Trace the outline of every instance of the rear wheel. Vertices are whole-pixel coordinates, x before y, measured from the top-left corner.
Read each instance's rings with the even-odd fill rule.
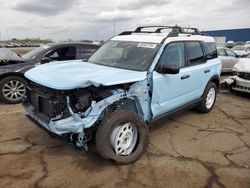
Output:
[[[148,144],[149,138],[149,134],[147,125],[144,122],[136,113],[128,111],[122,110],[118,110],[107,115],[103,120],[99,126],[97,130],[96,137],[96,145],[97,149],[101,156],[107,159],[112,159],[118,163],[125,164],[134,162],[140,158],[146,149]]]
[[[202,101],[198,108],[198,110],[202,112],[203,113],[207,113],[211,111],[215,103],[217,95],[217,87],[215,83],[213,82],[209,82],[205,90],[202,98],[204,99]]]
[[[5,102],[10,104],[14,104],[19,103],[21,102],[26,93],[26,82],[23,78],[16,76],[8,76],[10,77],[6,77],[0,81],[0,99]]]

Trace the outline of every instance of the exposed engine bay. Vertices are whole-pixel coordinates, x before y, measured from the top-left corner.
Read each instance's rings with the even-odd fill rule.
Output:
[[[82,89],[77,89],[68,91],[64,91],[52,89],[42,86],[32,82],[31,81],[27,89],[27,97],[25,97],[25,103],[30,103],[34,107],[34,111],[41,117],[43,121],[48,123],[54,117],[61,116],[61,118],[66,118],[70,116],[70,114],[67,108],[67,95],[70,99],[70,105],[74,113],[80,113],[83,117],[83,113],[90,107],[92,103],[96,103],[99,101],[112,95],[112,89],[116,88],[114,86],[110,87],[99,87],[97,90],[94,86]],[[122,87],[128,87],[123,85],[121,86],[117,86],[117,88]]]
[[[88,87],[88,88],[65,91],[52,89],[42,86],[33,82],[30,82],[27,88],[27,92],[23,104],[27,111],[28,111],[31,118],[37,121],[44,126],[47,126],[47,129],[51,132],[64,137],[66,136],[68,140],[73,143],[78,147],[83,147],[87,146],[81,142],[84,141],[89,141],[91,133],[85,130],[83,132],[83,124],[87,124],[89,122],[84,120],[85,118],[96,123],[96,119],[101,117],[94,111],[93,106],[98,106],[97,104],[104,99],[108,99],[109,97],[114,96],[114,91],[124,91],[128,89],[131,84],[126,84],[114,86],[106,87],[99,87],[97,88],[93,86]],[[96,109],[104,109],[109,104],[108,102],[105,106],[103,103]],[[72,128],[71,132],[68,130],[68,126]],[[94,115],[89,115],[91,111]],[[94,125],[90,127],[93,129]],[[124,96],[123,92],[121,96]],[[113,101],[109,103],[111,103],[112,105]]]

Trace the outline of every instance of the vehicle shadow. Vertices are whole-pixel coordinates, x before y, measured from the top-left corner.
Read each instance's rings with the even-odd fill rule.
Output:
[[[220,93],[227,96],[231,96],[240,97],[246,99],[244,98],[250,99],[250,93],[239,92],[237,91],[221,90]]]

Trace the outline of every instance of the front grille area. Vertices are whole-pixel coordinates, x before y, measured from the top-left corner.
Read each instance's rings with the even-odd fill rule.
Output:
[[[57,95],[53,92],[56,92],[46,88],[38,88],[31,85],[27,89],[26,97],[26,101],[24,102],[28,103],[33,106],[34,109],[34,113],[38,116],[44,121],[48,123],[51,118],[57,116],[63,112],[66,106],[65,98],[61,95]]]
[[[246,80],[250,80],[250,73],[246,73],[241,72],[237,73],[238,76],[239,77]]]

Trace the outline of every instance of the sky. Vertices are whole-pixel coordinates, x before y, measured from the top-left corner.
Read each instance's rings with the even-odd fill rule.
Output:
[[[39,37],[44,39],[49,38],[55,41],[61,41],[70,39],[75,40],[87,39],[90,40],[106,40],[119,33],[126,30],[134,30],[137,26],[148,25],[175,25],[196,27],[202,30],[212,30],[238,28],[250,28],[250,0],[181,0],[90,0],[0,0],[0,40],[6,39],[17,38],[21,39]]]

